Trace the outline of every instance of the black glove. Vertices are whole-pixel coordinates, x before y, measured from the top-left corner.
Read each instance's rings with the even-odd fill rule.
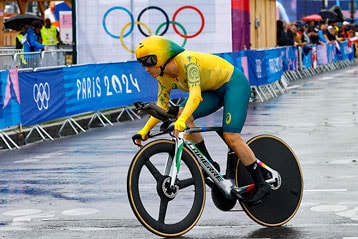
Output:
[[[138,146],[142,146],[138,144],[136,142],[137,138],[138,139],[142,140],[142,136],[140,134],[136,134],[132,136],[133,143]]]

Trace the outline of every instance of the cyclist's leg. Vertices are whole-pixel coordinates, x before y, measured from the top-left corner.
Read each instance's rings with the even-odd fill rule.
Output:
[[[220,91],[224,91],[224,101],[223,124],[224,138],[231,149],[235,152],[239,159],[249,172],[255,183],[255,189],[253,194],[247,199],[247,203],[254,203],[270,193],[270,186],[265,181],[262,176],[261,169],[257,164],[255,154],[241,137],[240,133],[244,125],[246,119],[248,103],[249,103],[250,91],[249,83],[243,73],[236,68],[229,82],[219,89]]]
[[[202,98],[203,100],[199,105],[195,111],[192,116],[190,116],[186,123],[188,127],[196,127],[196,124],[194,122],[195,119],[203,117],[208,115],[216,111],[222,106],[220,98],[212,91],[206,91],[202,92]],[[206,147],[204,139],[201,133],[194,133],[189,136],[191,140],[195,143],[196,147],[203,153],[214,166],[220,172],[220,168],[219,164],[212,159]],[[179,116],[182,111],[186,103],[186,100],[181,103],[181,107],[179,110]]]

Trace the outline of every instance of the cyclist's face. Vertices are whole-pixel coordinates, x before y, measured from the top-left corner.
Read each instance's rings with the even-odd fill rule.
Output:
[[[160,67],[145,67],[145,71],[149,73],[153,78],[157,78],[160,74],[161,72]]]

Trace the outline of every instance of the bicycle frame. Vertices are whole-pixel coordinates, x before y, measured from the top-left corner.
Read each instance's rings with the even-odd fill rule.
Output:
[[[178,138],[174,138],[175,142],[175,149],[174,160],[171,160],[167,166],[167,169],[172,168],[170,185],[173,190],[174,188],[175,182],[180,169],[181,157],[184,146],[188,148],[193,154],[201,167],[209,176],[215,185],[219,187],[225,195],[225,196],[229,198],[233,197],[231,192],[236,183],[231,179],[227,179],[220,173],[200,151],[193,143],[191,140],[185,140],[183,135],[192,133],[214,131],[218,132],[222,128],[218,127],[194,127],[192,128],[187,128],[184,132],[180,132]],[[258,165],[264,168],[273,176],[265,181],[271,185],[272,189],[279,188],[281,183],[281,179],[279,173],[275,170],[271,168],[263,162],[258,159],[257,160]],[[236,192],[240,195],[241,194],[253,190],[255,184],[250,184],[239,188],[235,188]]]

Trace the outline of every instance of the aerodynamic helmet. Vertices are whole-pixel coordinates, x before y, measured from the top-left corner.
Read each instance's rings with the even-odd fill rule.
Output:
[[[139,62],[145,67],[154,67],[154,66],[163,68],[164,71],[165,66],[169,61],[170,59],[174,57],[178,54],[185,50],[185,49],[165,37],[153,35],[146,38],[141,41],[136,49],[136,57]]]

